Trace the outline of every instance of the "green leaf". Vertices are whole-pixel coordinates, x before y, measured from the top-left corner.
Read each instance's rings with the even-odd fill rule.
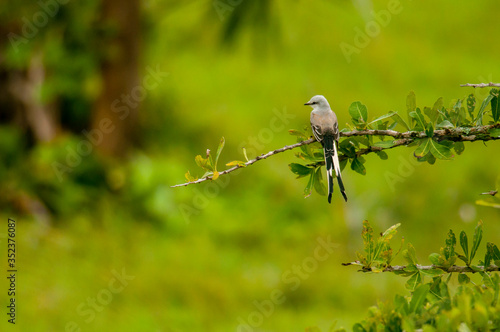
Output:
[[[414,155],[418,158],[424,157],[430,150],[432,142],[432,139],[430,138],[425,138],[420,140],[419,147],[415,150]]]
[[[474,94],[470,94],[467,99],[467,109],[469,113],[470,118],[473,119],[474,119],[473,113],[474,111],[476,102]]]
[[[428,123],[426,129],[425,128],[425,132],[427,136],[427,137],[432,138],[434,134],[434,129],[432,123]]]
[[[494,289],[495,287],[495,285],[493,281],[490,273],[486,272],[480,272],[480,274],[483,278],[483,283],[486,287]]]
[[[431,139],[429,139],[430,145],[430,151],[434,157],[438,158],[439,159],[444,159],[444,160],[448,159],[452,159],[453,156],[450,148],[449,147],[442,144],[440,144],[435,141]]]
[[[416,120],[416,125],[413,130],[417,130],[421,131],[425,129],[426,127],[426,122],[424,117],[419,108],[417,108],[416,111],[410,113],[410,116]]]
[[[426,107],[424,107],[424,114],[426,114],[429,118],[431,122],[431,123],[435,123],[439,115],[439,113],[437,110],[437,109]]]
[[[215,160],[214,167],[215,165],[214,169],[216,169],[216,168],[218,161],[220,155],[225,144],[225,139],[226,138],[222,137],[217,150]]]
[[[406,130],[410,130],[410,128],[408,124],[404,120],[397,112],[392,112],[391,110],[390,114],[393,114],[393,116],[395,123],[402,125]]]
[[[416,272],[409,278],[405,285],[406,288],[411,291],[414,291],[418,285],[422,283],[422,277],[420,273],[418,272]]]
[[[246,148],[243,147],[242,150],[246,161],[247,161],[248,163],[249,159],[246,152]]]
[[[432,108],[433,111],[437,112],[443,108],[443,97],[439,97],[437,101],[434,104]]]
[[[406,102],[407,110],[408,120],[411,124],[411,118],[410,113],[414,112],[416,108],[416,96],[414,92],[415,91],[410,91],[409,95],[407,97]]]
[[[296,163],[293,163],[289,164],[289,166],[290,170],[295,174],[299,176],[296,177],[299,178],[306,176],[310,174],[314,171],[314,168],[312,168],[305,166],[301,164]]]
[[[490,102],[493,97],[491,94],[489,96],[484,99],[479,110],[476,119],[473,121],[475,121],[477,125],[483,125],[483,115],[487,106]]]
[[[491,106],[492,114],[494,122],[496,122],[499,120],[500,116],[500,103],[498,100],[499,91],[496,89],[491,89],[490,94],[494,96],[492,97],[491,102]]]
[[[390,111],[390,113],[383,115],[373,120],[369,123],[367,124],[369,125],[387,118],[393,117],[396,113],[391,113]]]
[[[367,107],[360,102],[356,101],[351,104],[349,108],[349,112],[352,118],[360,122],[366,122],[367,118]]]
[[[437,253],[433,253],[429,255],[429,259],[433,265],[440,266],[442,265],[441,259],[441,255]]]
[[[422,284],[413,291],[411,302],[410,300],[409,309],[410,313],[419,313],[423,308],[428,293],[430,289],[430,284]]]
[[[500,135],[500,128],[493,128],[495,129],[490,129],[489,132],[490,136],[493,137],[499,137]]]
[[[446,128],[450,129],[455,127],[454,126],[450,121],[446,120],[443,121],[436,125],[436,128]]]
[[[388,156],[386,152],[384,151],[376,151],[376,153],[379,157],[379,158],[383,160],[387,160],[388,158]]]
[[[304,197],[306,197],[306,198],[310,196],[312,192],[312,188],[314,187],[315,179],[314,172],[311,172],[310,175],[308,183],[305,188],[304,191]]]
[[[458,276],[458,280],[461,285],[468,284],[470,281],[470,279],[467,274],[463,273],[460,273]]]
[[[424,275],[429,277],[433,277],[441,275],[445,273],[443,270],[435,268],[427,270],[420,270],[420,272]]]
[[[198,166],[204,169],[211,171],[213,171],[213,167],[211,163],[210,158],[204,158],[200,156],[202,155],[198,155],[195,157],[195,161]]]
[[[455,152],[459,155],[464,151],[465,147],[464,143],[462,142],[454,142],[453,149],[454,147]]]
[[[317,193],[323,196],[326,196],[327,192],[325,185],[322,180],[322,176],[321,167],[317,167],[317,168],[314,174],[315,174],[314,187]]]
[[[368,221],[364,219],[363,223],[362,236],[363,241],[364,249],[367,255],[367,257],[366,255],[368,265],[370,265],[373,257],[373,255],[375,248],[375,242],[373,238],[373,230]]]
[[[467,259],[467,260],[466,264],[468,265],[469,250],[468,247],[468,239],[466,233],[463,231],[461,231],[460,236],[460,244],[464,252],[464,254]]]
[[[408,264],[412,265],[416,265],[418,262],[416,257],[416,253],[415,249],[412,244],[408,243],[408,249],[404,251],[403,252],[403,257],[407,260]]]
[[[191,175],[190,172],[191,171],[187,171],[185,174],[185,178],[186,178],[188,182],[192,182],[196,180],[196,178]]]
[[[482,239],[483,228],[482,230],[483,222],[481,221],[479,221],[477,226],[476,227],[474,232],[473,243],[471,250],[471,253],[469,261],[472,262],[473,258],[474,258],[478,248]]]
[[[393,140],[389,140],[387,141],[379,141],[373,144],[374,147],[386,148],[390,148],[395,145],[395,141]]]
[[[362,175],[366,175],[366,169],[363,164],[360,160],[361,159],[357,157],[353,159],[351,163],[351,169]]]
[[[292,129],[290,129],[289,132],[290,135],[296,136],[302,138],[307,138],[307,135],[304,133],[298,130]]]

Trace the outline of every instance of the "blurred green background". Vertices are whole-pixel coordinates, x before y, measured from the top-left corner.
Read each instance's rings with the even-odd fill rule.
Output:
[[[172,189],[170,185],[185,182],[184,173],[203,174],[194,161],[195,155],[215,151],[222,135],[227,140],[218,165],[242,158],[241,147],[246,147],[250,157],[296,142],[287,130],[308,127],[310,108],[302,105],[317,93],[326,96],[339,119],[341,129],[349,121],[348,106],[357,99],[367,105],[371,119],[393,110],[406,113],[406,95],[413,89],[419,107],[430,106],[441,96],[447,106],[473,92],[480,101],[488,95],[488,89],[459,88],[459,84],[498,81],[500,45],[492,27],[497,23],[500,2],[492,0],[476,3],[364,0],[342,1],[228,1],[47,1],[23,1],[0,3],[0,156],[0,203],[2,252],[6,252],[7,217],[17,221],[17,324],[11,327],[3,313],[0,330],[53,331],[303,331],[310,325],[327,330],[335,321],[348,329],[367,314],[367,307],[393,298],[395,293],[406,294],[404,279],[393,275],[363,274],[340,263],[354,260],[361,245],[361,222],[367,218],[378,232],[402,222],[398,235],[413,243],[422,262],[442,244],[448,229],[472,231],[480,218],[485,223],[485,241],[499,243],[499,210],[475,205],[480,193],[494,189],[499,172],[500,143],[467,143],[465,153],[451,161],[415,165],[412,148],[391,149],[388,161],[369,154],[364,177],[346,168],[343,175],[349,201],[345,204],[336,189],[332,205],[316,193],[304,200],[305,179],[296,180],[286,165],[297,160],[290,150],[213,182]],[[8,281],[1,278],[2,307],[6,313]],[[318,249],[318,238],[336,245]],[[393,175],[400,176],[397,184],[386,180]]]

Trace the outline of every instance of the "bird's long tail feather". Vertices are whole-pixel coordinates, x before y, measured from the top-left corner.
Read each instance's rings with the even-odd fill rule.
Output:
[[[345,190],[341,176],[341,172],[340,165],[338,157],[338,153],[336,143],[336,141],[333,142],[334,153],[332,157],[336,175],[338,182],[340,190],[345,201],[347,202],[347,197],[345,193]]]
[[[328,182],[328,202],[331,203],[332,196],[333,192],[333,176],[334,160],[332,157],[335,152],[335,145],[333,136],[324,136],[322,141],[324,150],[325,161],[325,165],[327,174]],[[337,172],[336,168],[335,170],[336,174]]]

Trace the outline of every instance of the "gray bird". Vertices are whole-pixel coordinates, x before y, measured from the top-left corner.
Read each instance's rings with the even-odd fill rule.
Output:
[[[332,111],[328,102],[324,96],[320,95],[316,95],[310,99],[311,100],[303,105],[309,105],[314,109],[311,113],[310,120],[313,134],[317,141],[321,143],[323,147],[328,181],[328,202],[331,203],[331,201],[333,190],[333,174],[332,169],[334,169],[338,182],[340,190],[346,202],[347,198],[341,177],[341,173],[337,150],[337,146],[339,138],[338,120],[336,114]]]

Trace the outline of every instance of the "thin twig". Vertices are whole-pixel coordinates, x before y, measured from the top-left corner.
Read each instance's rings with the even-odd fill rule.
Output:
[[[500,271],[500,266],[494,265],[490,265],[485,270],[484,266],[474,266],[478,269],[474,269],[468,266],[460,266],[454,265],[450,267],[446,267],[435,265],[430,265],[426,266],[417,264],[416,267],[419,270],[433,270],[438,269],[443,271],[447,273],[458,273],[469,272],[473,273],[480,272],[487,272]],[[382,272],[403,272],[408,266],[405,265],[401,266],[389,266],[383,269]],[[343,266],[355,265],[358,266],[361,264],[357,261],[356,262],[342,263]],[[372,272],[372,268],[363,266],[360,271],[365,272]]]
[[[476,88],[493,87],[500,87],[500,83],[494,83],[490,82],[488,83],[470,84],[471,83],[463,84],[459,85],[462,87],[472,87]]]
[[[244,167],[249,166],[262,159],[265,159],[273,155],[305,145],[315,142],[315,138],[312,138],[307,140],[275,150],[269,152],[258,156],[254,159],[250,160],[244,164],[244,166],[237,165],[221,172],[219,172],[219,176],[232,172],[240,168]],[[185,186],[202,182],[207,180],[212,179],[212,175],[207,177],[198,179],[194,181],[176,185],[170,187],[176,187]]]
[[[365,155],[374,152],[378,152],[404,145],[408,145],[418,139],[427,138],[426,133],[417,131],[399,132],[391,130],[355,130],[347,132],[340,132],[340,137],[363,136],[387,136],[396,139],[391,147],[383,147],[371,146],[365,149],[361,149],[356,152],[357,156]],[[461,127],[450,129],[435,130],[432,137],[437,141],[442,141],[447,140],[456,142],[463,141],[481,141],[498,140],[500,137],[493,137],[489,136],[489,130],[495,128],[500,128],[500,123],[476,127]],[[316,142],[315,138],[313,138],[291,145],[280,148],[258,156],[254,159],[248,161],[243,165],[238,165],[220,172],[219,176],[230,173],[240,168],[247,167],[259,161],[279,153]],[[173,187],[180,187],[203,182],[212,179],[211,175],[194,181],[170,186]],[[343,160],[349,157],[341,154],[338,159]],[[323,164],[323,162],[317,164]]]

